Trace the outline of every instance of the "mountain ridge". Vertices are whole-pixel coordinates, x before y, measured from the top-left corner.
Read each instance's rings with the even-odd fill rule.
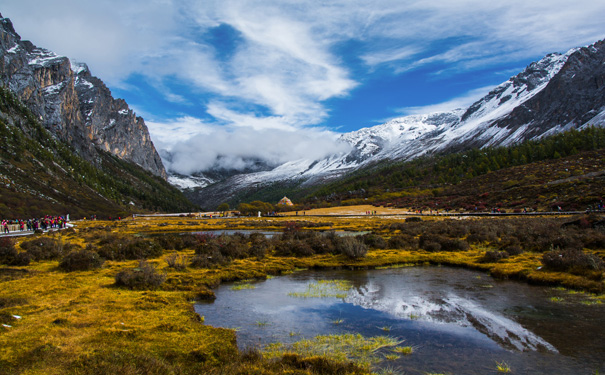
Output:
[[[552,53],[537,61],[530,64],[522,71],[496,87],[483,97],[467,108],[424,115],[413,115],[395,119],[383,124],[340,135],[340,140],[351,145],[352,149],[349,153],[336,154],[320,160],[300,160],[288,162],[270,171],[236,175],[202,188],[188,188],[183,191],[192,201],[205,206],[212,207],[237,196],[238,192],[271,185],[271,181],[291,186],[295,185],[306,186],[336,179],[354,170],[375,163],[386,161],[403,161],[429,154],[448,153],[475,148],[504,146],[538,138],[573,128],[581,128],[589,124],[599,126],[605,125],[605,47],[604,41],[599,41],[590,46],[570,49],[567,53]]]

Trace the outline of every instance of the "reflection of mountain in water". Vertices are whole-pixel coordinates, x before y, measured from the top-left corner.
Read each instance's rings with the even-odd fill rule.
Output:
[[[553,346],[540,337],[531,332],[516,322],[469,299],[462,297],[451,291],[446,291],[440,296],[422,292],[390,293],[374,283],[370,282],[366,286],[351,290],[346,298],[345,302],[369,309],[385,312],[399,318],[414,319],[433,323],[448,324],[465,327],[471,327],[484,334],[505,348],[523,351],[544,351],[559,352]]]

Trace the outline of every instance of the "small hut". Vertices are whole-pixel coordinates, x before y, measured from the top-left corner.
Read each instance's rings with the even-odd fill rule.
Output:
[[[284,196],[277,204],[277,205],[284,206],[293,206],[293,205],[292,201],[288,198]]]

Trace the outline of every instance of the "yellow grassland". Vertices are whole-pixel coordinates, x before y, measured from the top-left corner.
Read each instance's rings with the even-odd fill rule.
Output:
[[[309,258],[267,257],[261,260],[252,259],[237,260],[216,269],[201,269],[189,268],[181,272],[168,267],[164,259],[174,252],[166,251],[162,257],[150,260],[168,277],[159,291],[135,291],[114,287],[114,277],[120,270],[137,266],[137,261],[106,262],[101,270],[66,273],[58,269],[58,261],[33,262],[22,275],[0,272],[0,319],[6,326],[0,325],[0,374],[232,374],[313,374],[321,362],[324,373],[329,373],[326,362],[316,358],[307,360],[315,366],[301,364],[305,360],[289,357],[281,362],[243,355],[237,349],[234,331],[205,325],[192,308],[196,297],[212,294],[209,289],[224,281],[259,279],[309,268],[373,268],[389,266],[439,264],[472,268],[486,271],[497,277],[512,278],[591,291],[603,290],[602,282],[570,274],[539,270],[541,254],[526,253],[495,263],[480,263],[485,249],[475,248],[462,252],[435,252],[400,250],[371,250],[365,258],[355,260],[333,255],[317,255]],[[312,229],[325,230],[379,230],[384,225],[402,220],[395,218],[365,217],[352,218],[299,216],[295,218],[196,219],[190,218],[142,218],[124,220],[120,222],[84,221],[76,223],[77,228],[54,235],[63,241],[85,245],[91,241],[91,233],[100,231],[130,235],[166,232],[186,232],[221,229],[248,229],[281,230],[281,221],[306,220],[322,225]],[[336,373],[365,373],[370,370],[343,365]],[[178,253],[191,257],[195,253],[190,249]]]

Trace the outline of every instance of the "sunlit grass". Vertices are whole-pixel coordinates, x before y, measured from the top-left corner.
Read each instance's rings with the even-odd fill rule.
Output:
[[[428,252],[413,250],[370,250],[365,258],[352,260],[337,255],[325,254],[302,258],[266,256],[262,259],[238,259],[212,269],[187,267],[184,271],[168,269],[162,257],[149,260],[162,272],[167,271],[169,277],[158,291],[135,291],[113,287],[115,274],[123,269],[136,267],[138,261],[107,261],[100,270],[66,273],[57,271],[58,261],[33,262],[22,269],[29,271],[26,278],[2,281],[2,295],[22,299],[23,303],[1,309],[3,313],[23,317],[6,322],[11,328],[0,328],[0,367],[8,373],[73,373],[77,371],[89,373],[202,373],[200,359],[226,373],[260,373],[273,375],[270,365],[254,364],[254,371],[230,371],[224,369],[238,359],[234,329],[216,328],[202,324],[203,320],[192,308],[192,304],[200,295],[213,296],[210,289],[225,281],[257,280],[302,269],[365,268],[396,268],[402,265],[455,265],[484,271],[486,275],[492,275],[497,278],[516,278],[536,283],[563,286],[555,289],[561,291],[570,289],[601,293],[604,282],[571,273],[540,270],[542,253],[527,252],[510,258],[504,263],[486,264],[479,261],[487,249],[471,245],[471,250],[462,252]],[[95,246],[98,239],[104,234],[139,235],[230,229],[246,229],[281,230],[279,223],[290,218],[270,219],[242,218],[228,219],[140,218],[128,223],[103,221],[78,223],[77,231],[56,234],[57,238],[85,247],[89,244]],[[400,221],[387,218],[307,218],[321,230],[371,230],[385,234],[383,228]],[[589,305],[605,303],[605,295],[588,295],[568,298]],[[178,252],[191,259],[195,254],[193,247]],[[332,291],[340,297],[346,296],[347,289]],[[419,319],[420,315],[410,314],[409,319]]]
[[[414,263],[399,263],[401,264],[396,264],[384,266],[379,266],[374,268],[377,270],[392,269],[396,269],[410,267],[414,267],[418,265]]]
[[[396,360],[400,358],[400,356],[396,354],[386,354],[385,357],[386,360],[390,360],[391,361]]]
[[[400,354],[406,355],[410,355],[414,352],[414,348],[411,346],[405,346],[399,347],[400,346],[393,348],[393,351]]]
[[[288,293],[288,296],[300,298],[344,298],[347,296],[347,292],[352,286],[351,282],[347,280],[321,280],[317,282],[308,284],[305,292],[292,292]]]
[[[237,284],[231,287],[231,290],[237,291],[238,290],[253,289],[257,288],[254,285],[246,283],[242,284]]]
[[[507,363],[503,362],[496,362],[496,371],[498,371],[500,373],[511,373],[512,371],[510,367]]]
[[[391,326],[383,326],[381,327],[377,327],[380,329],[386,332],[390,332],[391,328]]]
[[[596,305],[600,305],[604,303],[600,300],[585,300],[581,302],[582,304],[590,306]]]
[[[550,296],[550,301],[552,302],[559,303],[564,301],[565,300],[561,297],[555,296],[551,297]]]
[[[333,320],[331,323],[335,325],[338,325],[343,323],[345,321],[342,319],[335,319],[337,320]]]
[[[365,367],[368,367],[379,362],[383,357],[378,352],[380,349],[398,346],[402,342],[394,338],[383,336],[365,337],[360,334],[344,334],[342,335],[321,335],[309,340],[302,340],[289,345],[279,343],[271,344],[265,347],[263,353],[266,358],[279,358],[287,353],[294,353],[304,357],[323,356],[330,359],[341,362],[353,361]]]

